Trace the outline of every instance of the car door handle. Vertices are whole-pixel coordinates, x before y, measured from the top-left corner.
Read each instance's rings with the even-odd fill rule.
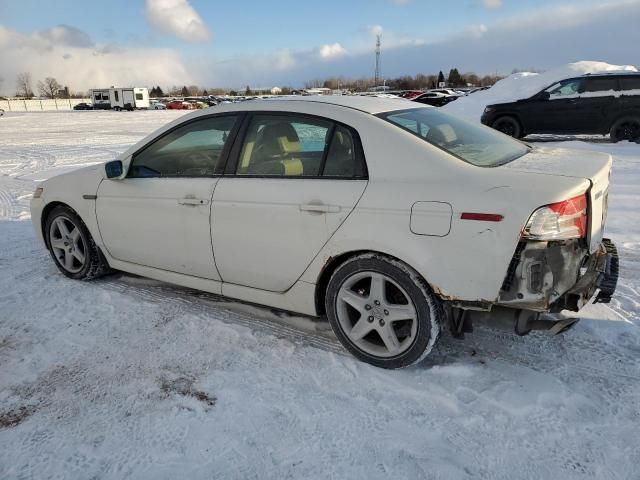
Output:
[[[206,199],[201,199],[190,197],[186,197],[184,198],[178,199],[178,204],[183,205],[190,206],[207,205],[210,201]]]
[[[308,212],[313,213],[337,213],[342,209],[338,206],[334,205],[328,205],[321,203],[309,203],[307,204],[303,204],[299,206],[300,211]]]

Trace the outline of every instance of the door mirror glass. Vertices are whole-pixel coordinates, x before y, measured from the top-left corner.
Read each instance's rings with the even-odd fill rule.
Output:
[[[113,160],[105,164],[105,171],[107,178],[111,179],[116,178],[122,176],[123,170],[123,163],[119,160]]]

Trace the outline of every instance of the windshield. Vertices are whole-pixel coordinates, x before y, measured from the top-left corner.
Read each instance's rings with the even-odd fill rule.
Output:
[[[488,127],[466,121],[445,113],[435,108],[419,108],[385,113],[377,115],[403,129],[412,133],[433,145],[447,152],[464,161],[480,167],[492,167],[502,165],[518,158],[529,152],[528,146]]]

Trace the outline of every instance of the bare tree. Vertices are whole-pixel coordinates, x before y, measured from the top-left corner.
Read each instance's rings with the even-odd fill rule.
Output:
[[[44,81],[45,82],[39,81],[37,86],[40,95],[44,97],[52,99],[57,97],[60,89],[62,88],[55,78],[51,77],[46,77]]]
[[[16,96],[30,98],[34,96],[33,91],[31,85],[31,76],[29,72],[22,72],[17,75],[16,80]]]

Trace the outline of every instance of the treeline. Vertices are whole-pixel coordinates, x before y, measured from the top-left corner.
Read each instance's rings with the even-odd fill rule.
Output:
[[[452,68],[447,76],[441,71],[437,74],[418,74],[414,76],[406,75],[394,78],[385,79],[384,84],[394,90],[418,90],[432,88],[436,88],[443,83],[448,87],[470,87],[491,86],[504,77],[496,75],[488,75],[480,76],[472,72],[460,74],[457,68]],[[358,91],[364,91],[375,86],[380,86],[375,84],[374,78],[366,78],[354,79],[346,77],[332,77],[325,79],[316,79],[305,83],[305,88],[325,88]]]
[[[36,86],[39,96],[50,99],[59,98],[63,99],[74,98],[82,98],[85,94],[80,92],[71,92],[68,87],[61,84],[53,77],[45,77],[44,79],[37,82]],[[31,99],[35,96],[32,86],[32,80],[30,72],[21,72],[16,77],[16,97]]]
[[[408,75],[386,79],[383,84],[394,90],[418,90],[437,87],[443,84],[449,87],[468,87],[490,86],[503,77],[496,75],[489,75],[479,76],[472,72],[460,74],[457,68],[452,68],[446,78],[442,71],[437,74],[418,74],[414,76]],[[164,97],[169,96],[176,97],[218,95],[250,95],[258,93],[268,93],[263,91],[256,91],[249,86],[237,90],[221,88],[202,88],[196,85],[170,87],[165,91],[159,86],[155,86],[150,89],[150,97]],[[317,79],[305,82],[305,88],[327,88],[335,90],[343,90],[356,92],[365,91],[370,88],[376,86],[373,78],[363,78],[357,79],[342,76],[323,79]],[[79,98],[85,96],[86,92],[71,92],[67,86],[63,86],[53,77],[47,77],[37,82],[36,87],[40,97],[49,98]],[[16,75],[16,97],[31,98],[35,96],[32,84],[31,73],[23,72]],[[296,91],[290,86],[281,86],[275,88],[278,94],[286,95]]]

